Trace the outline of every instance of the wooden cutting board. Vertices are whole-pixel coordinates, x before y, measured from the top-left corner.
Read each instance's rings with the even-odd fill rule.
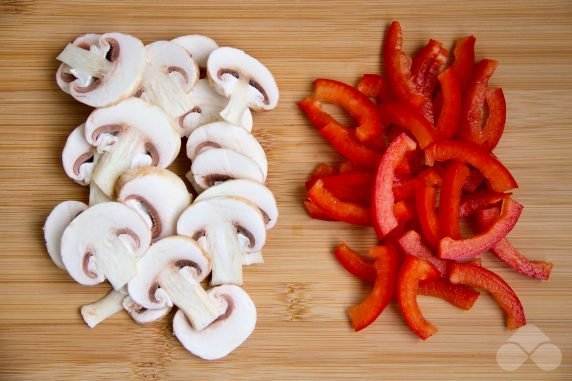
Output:
[[[572,90],[572,4],[569,0],[517,1],[299,1],[283,2],[245,1],[66,1],[2,0],[0,8],[0,380],[212,380],[463,379],[572,379],[572,299],[570,295],[572,231]],[[204,362],[191,355],[173,338],[170,318],[146,327],[137,326],[122,312],[90,331],[79,315],[79,307],[106,294],[108,286],[88,288],[77,285],[51,263],[44,249],[41,226],[50,210],[62,200],[87,200],[87,191],[66,178],[59,161],[66,135],[91,112],[58,89],[54,77],[58,64],[54,58],[73,37],[88,32],[102,33],[108,31],[130,32],[146,42],[197,33],[209,35],[223,45],[236,46],[259,58],[273,71],[281,89],[281,103],[275,111],[255,116],[255,133],[266,150],[270,166],[269,185],[276,195],[281,214],[277,228],[271,231],[264,252],[266,264],[247,268],[245,288],[258,306],[258,328],[242,347],[222,361]],[[553,365],[562,356],[559,367],[547,373],[530,359],[513,372],[504,371],[497,362],[497,352],[513,333],[506,330],[500,310],[488,295],[483,295],[471,311],[459,311],[439,300],[419,298],[426,316],[439,327],[439,334],[422,343],[408,330],[394,304],[365,332],[352,333],[344,310],[367,294],[369,288],[347,274],[332,258],[332,247],[343,241],[362,251],[375,242],[370,230],[308,219],[302,206],[304,195],[303,182],[317,162],[337,163],[341,161],[308,124],[294,103],[310,93],[312,79],[325,76],[354,84],[362,73],[378,72],[382,36],[391,19],[400,19],[405,33],[405,50],[413,52],[432,37],[450,46],[460,35],[477,35],[477,58],[489,57],[501,61],[491,85],[503,87],[508,101],[508,124],[497,154],[520,182],[515,196],[526,208],[510,240],[529,257],[554,261],[555,267],[549,282],[534,281],[515,274],[489,255],[483,257],[486,265],[506,278],[522,299],[528,318],[555,346],[543,359]],[[181,175],[188,170],[189,163],[182,154],[172,169]],[[533,357],[538,362],[544,352],[539,351]]]

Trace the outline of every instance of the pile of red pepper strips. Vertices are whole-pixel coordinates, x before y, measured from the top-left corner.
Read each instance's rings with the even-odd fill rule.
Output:
[[[306,183],[308,200],[303,203],[312,218],[374,227],[380,244],[371,248],[368,255],[361,255],[342,243],[335,251],[336,259],[352,274],[373,285],[371,293],[359,304],[347,309],[352,325],[357,332],[372,323],[392,300],[396,300],[407,324],[420,338],[426,339],[436,333],[437,328],[425,319],[417,303],[417,294],[438,297],[459,308],[470,309],[480,295],[474,288],[487,290],[507,316],[507,328],[515,329],[526,324],[524,311],[518,296],[501,277],[481,265],[479,256],[489,250],[516,271],[531,278],[549,279],[552,263],[528,260],[505,238],[519,219],[523,206],[513,199],[509,191],[517,187],[516,180],[492,152],[502,136],[506,119],[506,106],[502,88],[489,88],[488,83],[497,66],[497,61],[485,59],[475,63],[475,38],[470,36],[459,39],[454,46],[452,63],[448,66],[449,54],[440,42],[431,39],[412,59],[402,50],[402,31],[399,23],[394,21],[386,33],[383,50],[383,64],[385,75],[365,74],[356,88],[334,80],[315,79],[313,96],[303,99],[298,105],[321,135],[347,160],[337,168],[323,163],[318,165]],[[342,107],[358,123],[355,128],[343,126],[322,109],[322,101]],[[474,234],[468,238],[461,235],[460,221],[465,218],[472,222]]]

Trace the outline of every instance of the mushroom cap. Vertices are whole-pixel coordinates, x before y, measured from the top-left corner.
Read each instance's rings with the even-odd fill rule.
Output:
[[[62,260],[60,246],[63,233],[71,221],[88,208],[87,204],[77,201],[64,201],[57,205],[49,214],[44,225],[44,236],[47,250],[50,257],[57,267],[66,270]]]
[[[56,81],[61,90],[70,95],[70,85],[77,79],[70,71],[71,68],[67,65],[62,63],[59,67],[56,74]],[[100,37],[100,34],[86,34],[76,38],[72,43],[74,45],[81,48],[86,50],[90,50],[90,46],[97,43]]]
[[[233,196],[243,198],[253,203],[260,209],[265,221],[266,229],[270,229],[275,226],[279,215],[276,200],[272,192],[264,185],[253,181],[241,179],[231,180],[218,184],[207,189],[196,198],[196,202],[216,197],[220,197]]]
[[[160,309],[147,309],[136,304],[130,296],[126,296],[122,302],[122,306],[127,312],[133,320],[138,324],[149,324],[159,320],[168,314],[171,310],[170,306]]]
[[[154,65],[162,68],[164,72],[169,74],[172,79],[176,81],[184,91],[186,93],[191,90],[199,78],[199,69],[193,58],[191,58],[184,48],[177,44],[169,41],[156,41],[145,46],[146,60],[148,64]]]
[[[266,239],[266,231],[262,214],[256,205],[247,200],[237,197],[215,197],[195,202],[182,213],[177,224],[177,233],[184,236],[191,237],[197,240],[201,237],[209,234],[209,227],[218,224],[231,224],[235,226],[237,235],[244,238],[245,252],[253,252],[260,251],[264,246]]]
[[[250,296],[240,287],[233,285],[222,285],[208,290],[208,295],[219,303],[221,316],[210,325],[200,331],[194,329],[182,311],[176,313],[173,322],[174,334],[188,351],[201,358],[208,360],[216,360],[224,357],[241,345],[250,335],[254,330],[257,318],[256,308]]]
[[[263,110],[269,110],[273,109],[277,106],[279,98],[279,91],[275,80],[271,72],[259,61],[241,50],[229,47],[222,47],[213,51],[208,58],[207,71],[208,76],[216,91],[228,98],[232,95],[239,79],[246,81],[250,85],[248,88],[248,107],[256,111]]]
[[[115,185],[116,189],[117,200],[131,206],[140,213],[150,226],[153,241],[176,234],[176,226],[178,218],[184,209],[191,203],[192,199],[183,181],[179,177],[169,170],[155,167],[140,167],[127,170],[118,180]]]
[[[85,137],[88,143],[101,150],[105,150],[110,141],[109,136],[113,139],[120,138],[122,129],[135,128],[143,137],[140,149],[141,153],[149,153],[152,165],[164,168],[172,163],[180,150],[181,140],[171,119],[158,107],[137,98],[128,98],[115,105],[94,110],[87,119],[85,126]]]
[[[85,285],[94,285],[105,281],[105,276],[98,266],[93,250],[118,237],[133,253],[137,257],[144,255],[150,244],[151,238],[150,230],[145,222],[132,208],[117,202],[104,202],[88,208],[69,223],[62,236],[61,245],[61,254],[63,263],[69,274],[79,283]]]
[[[199,282],[203,281],[211,272],[211,264],[210,260],[194,240],[190,238],[181,236],[172,236],[163,239],[152,244],[145,256],[139,260],[137,265],[138,269],[138,273],[136,277],[130,280],[128,284],[128,290],[129,294],[134,301],[141,306],[148,309],[159,309],[164,308],[169,305],[168,297],[162,293],[159,285],[157,279],[161,273],[169,268],[180,269],[184,267],[188,268],[195,279]]]
[[[186,148],[189,159],[194,160],[198,154],[210,148],[226,148],[247,156],[258,164],[265,178],[266,178],[268,169],[268,162],[263,148],[253,135],[243,128],[226,122],[221,121],[211,123],[197,128],[188,137]]]
[[[178,129],[182,136],[187,136],[196,128],[206,124],[220,120],[219,114],[225,107],[228,102],[227,99],[212,89],[207,79],[200,79],[191,90],[188,94],[188,98],[190,106],[190,111],[179,118]],[[251,111],[248,109],[243,113],[241,126],[250,132],[252,130],[253,120]]]
[[[81,124],[71,132],[66,141],[62,154],[62,162],[65,173],[72,179],[81,185],[85,185],[89,184],[94,165],[93,161],[96,151],[95,147],[88,143],[85,137],[85,124]]]
[[[137,89],[142,76],[145,65],[145,51],[143,43],[138,39],[130,35],[119,33],[108,33],[101,35],[97,44],[99,48],[105,51],[112,65],[110,71],[102,78],[97,79],[90,85],[86,87],[82,87],[75,85],[70,86],[71,95],[78,101],[93,107],[105,107],[116,103],[123,99],[132,95]]]
[[[172,40],[172,42],[177,44],[184,48],[189,55],[190,55],[200,68],[206,68],[209,55],[220,46],[215,41],[207,36],[194,34],[196,35],[188,35],[179,37]]]
[[[242,154],[232,150],[224,148],[213,148],[203,151],[192,161],[191,172],[197,185],[205,189],[218,183],[233,179],[247,179],[261,183],[265,182],[265,177],[259,165],[252,159]]]

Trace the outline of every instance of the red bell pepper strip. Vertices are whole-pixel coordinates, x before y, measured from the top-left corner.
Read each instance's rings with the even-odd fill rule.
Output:
[[[518,186],[515,179],[502,163],[498,160],[486,149],[474,144],[468,142],[448,140],[436,141],[425,149],[425,160],[427,165],[431,166],[437,161],[455,160],[463,162],[472,166],[479,170],[488,181],[492,190],[496,192],[505,192]]]
[[[461,114],[461,123],[459,131],[459,136],[463,139],[475,143],[480,144],[484,143],[482,127],[483,123],[483,112],[485,104],[488,82],[496,69],[498,63],[493,60],[484,59],[475,66],[471,80],[468,85],[465,96]]]
[[[442,278],[436,280],[419,282],[418,294],[420,295],[436,297],[446,301],[452,305],[465,310],[471,309],[481,293],[465,286],[452,284],[448,279]]]
[[[336,122],[334,118],[324,111],[319,101],[313,98],[309,97],[297,103],[298,107],[305,113],[314,127],[319,130],[328,124],[334,122]]]
[[[360,187],[360,186],[367,187],[371,187],[375,179],[373,173],[359,173],[355,174],[343,174],[331,176],[323,177],[325,187],[351,186]]]
[[[545,280],[549,278],[553,265],[551,262],[531,260],[520,253],[510,242],[507,238],[504,238],[490,249],[492,253],[516,271],[526,276],[537,279]],[[499,211],[497,207],[493,207],[479,211],[476,216],[476,220],[479,230],[483,231],[489,228],[499,217]]]
[[[384,77],[380,75],[376,74],[364,74],[356,87],[361,93],[368,97],[374,98],[378,98],[382,96],[384,92],[387,87],[387,84]]]
[[[364,187],[336,186],[328,186],[325,184],[325,188],[333,195],[340,200],[346,202],[355,203],[364,206],[369,207],[371,203],[372,193],[372,186]]]
[[[482,209],[487,208],[496,204],[511,196],[513,193],[498,193],[484,190],[486,191],[480,191],[468,194],[462,197],[459,206],[459,217],[467,217]]]
[[[439,209],[439,221],[442,237],[450,237],[454,239],[461,239],[459,212],[462,189],[471,170],[463,163],[452,160],[447,167],[443,179],[440,196]]]
[[[369,148],[357,141],[351,132],[335,122],[326,125],[326,126],[319,130],[319,132],[341,155],[358,164],[371,168],[376,168],[381,158],[382,154]]]
[[[323,163],[319,163],[315,168],[310,176],[310,179],[304,183],[307,191],[315,184],[315,182],[319,179],[335,175],[339,172],[337,169],[327,164]]]
[[[377,169],[372,207],[373,207],[374,225],[378,238],[383,238],[395,228],[399,224],[393,212],[394,201],[393,188],[393,183],[395,175],[395,169],[404,158],[406,153],[415,149],[417,145],[414,141],[405,134],[402,134],[394,140],[392,142],[384,153]]]
[[[466,263],[458,263],[452,262],[449,267],[449,280],[454,284],[463,284],[471,287],[484,289],[489,292],[498,305],[502,308],[507,318],[506,325],[509,329],[515,329],[525,325],[526,321],[524,310],[519,298],[509,285],[498,275],[482,267]]]
[[[425,319],[417,302],[417,296],[420,281],[435,280],[440,278],[439,272],[430,264],[424,260],[413,256],[407,256],[398,274],[396,295],[398,304],[405,320],[408,325],[413,332],[422,339],[425,340],[437,332],[437,328]]]
[[[374,172],[369,168],[367,168],[363,166],[358,165],[350,161],[345,161],[347,162],[342,162],[339,167],[339,173],[342,174],[347,174],[368,173],[374,175]]]
[[[329,192],[324,186],[323,180],[319,179],[313,186],[308,193],[308,196],[312,202],[326,213],[327,215],[336,220],[363,226],[371,226],[370,209],[360,205],[353,203],[341,201]]]
[[[506,121],[506,103],[503,90],[499,88],[497,89],[489,89],[486,94],[486,103],[489,110],[487,120],[482,132],[484,140],[489,150],[493,150],[497,145],[503,133]]]
[[[304,205],[308,214],[311,218],[316,219],[327,221],[335,221],[335,219],[331,217],[324,211],[311,201],[305,199],[304,204]]]
[[[397,220],[399,225],[402,226],[414,217],[414,207],[405,201],[400,201],[395,203],[393,207],[393,212]]]
[[[394,183],[393,190],[395,201],[399,201],[410,198],[415,195],[415,191],[426,182],[433,184],[440,184],[441,178],[434,168],[428,168],[419,173],[416,177],[409,179],[399,183]]]
[[[436,112],[436,128],[440,139],[450,139],[456,134],[460,121],[462,101],[461,87],[455,70],[451,67],[439,74],[438,78],[441,88],[441,103],[438,115]]]
[[[415,138],[422,150],[435,140],[435,132],[433,127],[430,122],[427,121],[422,114],[409,104],[400,102],[384,103],[380,105],[380,111],[385,125],[394,124],[410,132]]]
[[[461,260],[469,259],[478,256],[491,248],[504,238],[515,226],[522,212],[523,206],[513,199],[509,198],[503,201],[503,202],[500,216],[487,230],[472,237],[456,240],[450,237],[446,237],[441,240],[439,244],[439,257],[444,259]]]
[[[459,80],[461,91],[463,94],[467,87],[472,76],[475,59],[475,55],[474,50],[476,39],[474,36],[467,36],[457,40],[453,53],[454,57],[454,60],[451,66],[455,71]]]
[[[377,319],[377,318],[393,298],[395,291],[399,259],[397,252],[392,246],[388,245],[387,250],[379,251],[374,263],[376,271],[376,279],[372,290],[368,296],[358,305],[348,308],[348,313],[353,327],[355,331],[359,331],[365,328]]]
[[[471,170],[471,172],[464,186],[463,187],[463,191],[469,192],[472,193],[476,191],[481,185],[484,181],[485,180],[483,175],[477,170]]]
[[[314,96],[316,99],[339,105],[349,113],[358,123],[355,133],[357,138],[362,142],[372,140],[380,136],[382,132],[382,123],[376,106],[369,98],[353,87],[338,81],[326,79],[318,79],[314,81]]]
[[[367,282],[373,283],[376,278],[376,269],[374,264],[375,258],[362,255],[352,249],[344,243],[342,243],[335,249],[334,254],[339,263],[350,273]]]
[[[402,47],[403,40],[401,27],[398,21],[393,21],[387,32],[383,48],[383,62],[389,87],[397,99],[403,102],[409,103],[418,109],[422,107],[424,100],[424,96],[416,88],[411,77],[411,65],[410,58],[403,52]]]
[[[432,264],[439,272],[443,276],[445,276],[447,271],[447,263],[445,260],[435,257],[429,249],[422,243],[420,235],[414,230],[410,230],[398,239],[399,246],[405,254],[420,258]]]
[[[439,219],[435,208],[436,196],[436,191],[435,187],[437,184],[426,181],[418,187],[415,196],[415,200],[418,219],[421,227],[421,232],[426,242],[433,248],[437,247],[441,237],[441,233],[439,223]],[[441,181],[439,177],[439,184]]]

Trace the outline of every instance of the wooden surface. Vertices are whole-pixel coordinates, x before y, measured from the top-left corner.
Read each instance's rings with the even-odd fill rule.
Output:
[[[572,379],[572,257],[572,193],[572,3],[568,1],[436,1],[418,2],[302,1],[280,2],[240,1],[226,2],[162,1],[67,1],[1,0],[0,11],[0,380],[243,380],[428,379]],[[278,197],[281,217],[264,250],[266,265],[247,268],[245,288],[258,306],[258,328],[242,347],[222,361],[208,363],[189,355],[173,336],[169,319],[147,327],[136,326],[123,312],[90,331],[80,318],[79,307],[104,295],[108,286],[88,288],[77,285],[51,263],[44,249],[41,228],[48,213],[58,202],[70,199],[87,200],[87,191],[66,178],[59,161],[66,135],[86,118],[90,110],[58,90],[54,79],[57,53],[79,33],[128,32],[147,42],[194,33],[207,34],[222,44],[244,49],[264,62],[274,73],[281,89],[281,105],[273,112],[255,116],[255,133],[266,150],[270,166],[269,185]],[[508,103],[508,126],[497,153],[519,181],[516,197],[525,205],[525,212],[510,238],[527,256],[554,261],[555,267],[550,282],[531,281],[510,271],[488,255],[484,262],[507,279],[522,298],[529,322],[540,328],[563,353],[560,368],[546,373],[529,361],[513,373],[502,370],[496,362],[496,351],[512,333],[505,329],[501,312],[487,294],[482,296],[472,311],[461,312],[436,299],[422,298],[421,303],[427,317],[440,328],[438,334],[423,344],[407,328],[393,304],[373,326],[358,334],[351,332],[344,310],[366,294],[368,289],[343,271],[331,256],[331,248],[343,240],[362,250],[374,243],[372,232],[340,224],[311,221],[302,209],[303,181],[316,163],[340,161],[296,109],[295,102],[309,94],[311,81],[319,76],[355,83],[361,73],[378,71],[382,35],[391,19],[401,20],[405,33],[405,47],[410,53],[432,36],[450,47],[455,39],[468,33],[477,35],[477,58],[488,57],[501,61],[491,84],[504,88]],[[182,175],[190,165],[182,156],[172,168]]]

